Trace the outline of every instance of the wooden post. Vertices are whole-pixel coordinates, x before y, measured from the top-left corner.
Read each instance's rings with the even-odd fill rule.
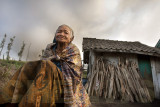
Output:
[[[93,50],[90,49],[89,54],[89,66],[88,64],[89,68],[89,74],[92,70],[92,68],[95,58]]]
[[[153,83],[154,87],[155,97],[156,99],[160,99],[160,89],[157,76],[158,76],[156,72],[155,65],[155,58],[151,58],[151,63],[152,73]]]

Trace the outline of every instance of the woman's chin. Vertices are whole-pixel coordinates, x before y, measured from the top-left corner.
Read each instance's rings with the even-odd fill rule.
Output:
[[[67,41],[63,40],[60,40],[56,42],[60,43],[67,43]]]

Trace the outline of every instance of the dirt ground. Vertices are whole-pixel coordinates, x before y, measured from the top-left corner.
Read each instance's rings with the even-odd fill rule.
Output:
[[[92,102],[92,106],[90,107],[160,107],[160,100],[156,100],[151,103],[144,103],[146,104],[140,103],[136,103],[122,102],[118,101],[114,102]]]
[[[91,104],[92,102],[92,106],[90,107],[160,107],[160,100],[157,100],[151,103],[144,103],[146,104],[140,103],[130,103],[117,101],[113,102],[93,102],[92,100]],[[8,106],[0,105],[0,107],[19,107],[16,105],[10,105]],[[59,106],[57,107],[62,107],[60,106]]]

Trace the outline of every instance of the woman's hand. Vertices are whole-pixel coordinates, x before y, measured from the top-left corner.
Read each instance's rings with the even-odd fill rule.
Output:
[[[55,59],[55,56],[49,56],[51,57],[43,58],[41,59],[43,60],[51,60]]]

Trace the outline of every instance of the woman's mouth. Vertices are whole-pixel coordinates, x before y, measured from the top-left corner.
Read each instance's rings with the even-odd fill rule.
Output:
[[[66,39],[66,37],[62,36],[58,36],[58,38],[62,39]]]

